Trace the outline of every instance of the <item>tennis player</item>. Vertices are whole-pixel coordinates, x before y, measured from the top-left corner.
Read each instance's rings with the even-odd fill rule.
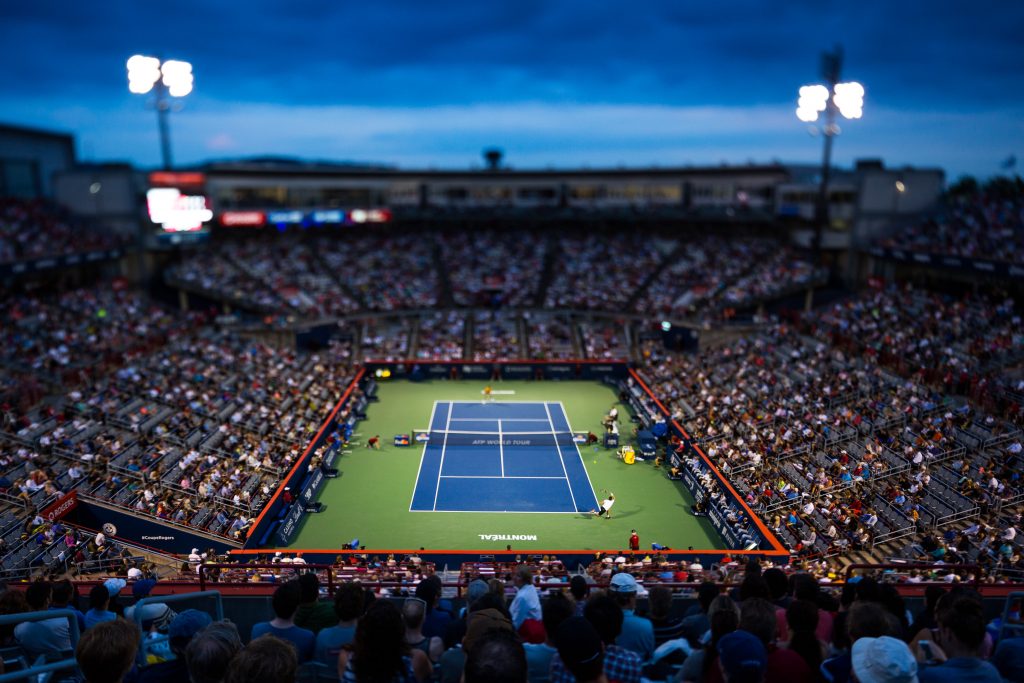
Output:
[[[615,497],[613,493],[606,489],[604,491],[608,494],[607,498],[601,502],[600,511],[590,511],[598,517],[604,516],[608,520],[611,516],[611,509],[615,502]]]
[[[486,385],[483,390],[484,397],[482,401],[484,404],[492,400],[492,388],[490,385]]]

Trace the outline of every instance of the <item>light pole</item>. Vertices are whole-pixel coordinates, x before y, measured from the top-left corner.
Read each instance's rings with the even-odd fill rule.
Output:
[[[128,79],[130,92],[141,95],[154,91],[161,147],[162,163],[164,170],[170,170],[172,162],[169,134],[168,115],[172,105],[168,97],[179,98],[184,97],[192,91],[194,80],[191,64],[183,61],[169,60],[162,62],[157,58],[134,54],[127,62]]]
[[[863,112],[864,87],[856,82],[839,83],[842,61],[842,49],[838,47],[831,53],[824,53],[822,57],[822,75],[827,83],[800,87],[797,114],[799,120],[810,123],[818,121],[819,114],[825,114],[821,129],[824,140],[823,156],[819,190],[815,213],[815,228],[812,247],[815,263],[820,265],[822,233],[829,220],[828,185],[830,172],[833,137],[841,131],[835,122],[838,114],[847,119],[860,119]]]

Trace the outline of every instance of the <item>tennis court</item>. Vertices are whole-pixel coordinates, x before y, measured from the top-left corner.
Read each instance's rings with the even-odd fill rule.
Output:
[[[421,382],[383,381],[352,441],[336,464],[340,476],[327,482],[319,498],[327,511],[305,516],[291,548],[336,548],[356,537],[370,549],[434,548],[458,550],[504,549],[510,543],[515,550],[605,549],[624,548],[632,529],[638,529],[645,549],[655,542],[675,547],[722,548],[722,542],[707,519],[687,513],[693,501],[682,482],[670,480],[650,462],[627,465],[610,448],[568,445],[564,436],[538,444],[545,430],[560,433],[603,432],[601,418],[614,405],[624,417],[629,413],[613,388],[599,382],[570,380],[546,382],[507,380],[496,387],[494,404],[481,405],[483,382],[435,380]],[[611,520],[588,514],[606,489],[614,491],[617,501]],[[442,469],[440,445],[415,442],[416,431],[450,432]],[[533,434],[532,445],[505,444],[506,431]],[[471,432],[491,444],[460,444],[458,432]],[[381,435],[381,450],[365,447],[366,438]],[[394,445],[392,435],[409,435],[410,447]],[[552,480],[525,479],[517,483],[509,477],[552,476]],[[582,452],[587,470],[573,473]],[[484,477],[453,484],[459,476]],[[540,493],[543,486],[554,487],[555,493]],[[498,448],[499,418],[502,444]]]
[[[597,507],[594,492],[563,407],[560,402],[479,402],[435,401],[423,451],[410,510],[417,512],[487,512],[574,513],[590,511]]]

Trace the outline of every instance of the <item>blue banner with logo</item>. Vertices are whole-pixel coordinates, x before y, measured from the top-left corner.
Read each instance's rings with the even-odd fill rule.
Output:
[[[902,263],[947,270],[953,270],[966,273],[981,273],[1007,279],[1024,279],[1024,265],[974,258],[951,255],[932,254],[901,249],[873,247],[866,252],[877,258]]]

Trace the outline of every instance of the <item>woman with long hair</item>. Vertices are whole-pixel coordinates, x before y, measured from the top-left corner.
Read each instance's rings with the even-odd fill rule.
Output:
[[[817,604],[808,600],[793,600],[786,610],[786,617],[790,638],[785,647],[795,652],[805,661],[812,672],[818,672],[826,652],[824,643],[818,639],[816,632],[819,617]]]
[[[400,611],[394,604],[386,600],[377,600],[370,606],[357,625],[352,650],[342,650],[338,660],[338,672],[342,683],[423,683],[431,678],[432,667],[426,654],[418,650],[411,651],[405,640],[405,625]]]

